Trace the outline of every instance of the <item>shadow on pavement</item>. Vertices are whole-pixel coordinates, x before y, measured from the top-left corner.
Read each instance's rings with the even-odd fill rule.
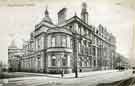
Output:
[[[114,82],[110,83],[101,83],[96,86],[130,86],[135,85],[135,77],[133,77],[128,79],[127,79]]]

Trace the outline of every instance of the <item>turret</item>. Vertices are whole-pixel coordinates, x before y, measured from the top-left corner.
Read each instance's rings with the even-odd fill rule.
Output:
[[[48,9],[46,8],[43,20],[41,20],[49,23],[52,23],[52,21],[49,15]]]

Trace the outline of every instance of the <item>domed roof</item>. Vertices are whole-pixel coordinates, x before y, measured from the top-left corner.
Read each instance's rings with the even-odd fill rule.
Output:
[[[17,49],[18,48],[15,43],[15,40],[12,40],[10,46],[7,48],[13,49]]]
[[[51,18],[49,17],[44,17],[42,21],[45,22],[52,23]]]

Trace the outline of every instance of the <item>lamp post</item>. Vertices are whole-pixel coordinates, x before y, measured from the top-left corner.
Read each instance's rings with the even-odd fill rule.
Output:
[[[74,57],[74,64],[75,68],[74,66],[75,70],[74,73],[75,71],[75,78],[78,78],[78,47],[77,34],[75,32],[74,37],[74,41],[73,39],[74,43],[73,41],[74,45],[73,49],[74,51],[74,55],[73,53]]]
[[[77,23],[75,23],[74,26],[73,39],[73,52],[74,62],[74,66],[75,78],[78,78],[78,39],[81,40],[81,36],[78,35],[78,28],[79,28]],[[75,15],[76,17],[76,12]],[[80,31],[81,33],[81,30]],[[77,38],[77,36],[78,36],[78,37]]]

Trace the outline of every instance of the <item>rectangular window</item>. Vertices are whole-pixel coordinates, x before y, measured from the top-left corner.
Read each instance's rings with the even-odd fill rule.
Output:
[[[84,29],[85,28],[81,27],[81,35],[84,35],[85,34]]]
[[[97,55],[96,54],[95,47],[93,47],[93,56]]]
[[[55,47],[55,40],[56,42],[55,37],[52,37],[51,41],[51,45],[53,46],[50,47]]]
[[[79,41],[78,46],[78,52],[81,53],[81,43]]]
[[[82,62],[80,60],[80,67],[82,67]]]
[[[66,66],[67,61],[66,60],[64,57],[62,60],[62,65],[65,66]]]
[[[85,39],[83,42],[84,46],[88,45],[87,44],[87,41]]]
[[[37,50],[41,49],[40,48],[40,39],[38,37],[37,42]]]
[[[85,61],[85,67],[87,67],[87,61]]]
[[[66,46],[67,44],[67,37],[66,36],[62,36],[62,47],[68,47]]]
[[[70,48],[70,40],[71,42],[69,35],[67,38],[67,47]]]
[[[47,46],[50,47],[51,47],[51,39],[50,34],[47,39],[48,43],[47,41]]]
[[[44,37],[41,37],[40,41],[41,49],[44,49]]]
[[[84,36],[88,35],[87,34],[87,30],[88,29],[84,28]]]
[[[70,46],[72,49],[73,45],[73,39],[70,39]]]
[[[67,55],[64,55],[63,59],[62,57],[62,65],[65,66],[67,65]]]

